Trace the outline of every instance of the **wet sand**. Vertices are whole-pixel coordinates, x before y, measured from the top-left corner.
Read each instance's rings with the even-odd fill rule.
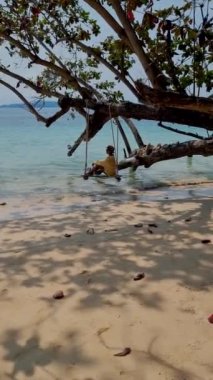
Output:
[[[8,204],[0,208],[2,215],[0,226],[0,296],[0,380],[62,380],[66,379],[77,380],[139,380],[205,380],[213,379],[212,351],[213,325],[208,322],[208,316],[213,313],[213,243],[212,199],[195,199],[152,202],[127,201],[123,203],[117,202],[82,204],[81,208],[72,207],[64,198],[64,212],[46,215],[40,211],[37,216],[17,218],[14,205]],[[52,294],[61,289],[64,294],[64,299],[54,299]],[[125,356],[113,356],[127,347],[132,350]],[[134,276],[145,273],[140,280],[135,281]],[[38,211],[45,205],[38,204]]]

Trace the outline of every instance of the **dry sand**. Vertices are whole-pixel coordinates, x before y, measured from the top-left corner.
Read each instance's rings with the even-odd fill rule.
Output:
[[[5,221],[1,221],[0,272],[0,380],[118,380],[213,380],[213,324],[208,322],[208,316],[213,313],[213,298],[212,199],[191,200],[144,203],[134,202],[117,203],[101,206],[94,202],[92,207],[67,213]],[[60,300],[52,299],[53,292],[62,289],[66,297]],[[124,357],[113,356],[127,347],[131,347],[131,353]],[[138,281],[133,281],[134,275],[145,272],[145,278]],[[210,244],[201,244],[203,238],[212,240]],[[148,223],[156,223],[157,227],[149,227]],[[139,222],[144,225],[135,227]],[[72,236],[65,237],[66,232]]]

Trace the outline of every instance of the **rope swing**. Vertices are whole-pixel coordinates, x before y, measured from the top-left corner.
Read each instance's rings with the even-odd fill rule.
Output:
[[[111,113],[111,106],[109,103],[109,114],[111,126],[112,138],[113,144],[115,151],[114,151],[116,166],[116,173],[115,178],[116,178],[118,182],[119,180],[120,182],[121,178],[118,172],[118,154],[119,138],[118,127],[117,130],[117,145],[115,142],[115,138],[113,125],[113,121]]]
[[[118,159],[119,139],[119,132],[117,127],[116,141],[115,142],[115,137],[113,125],[113,121],[111,113],[111,107],[109,103],[109,114],[111,126],[112,137],[113,145],[115,150],[114,152],[116,167],[116,173],[115,177],[117,181],[121,181],[121,177],[118,172]],[[86,100],[86,125],[85,138],[86,142],[85,147],[85,158],[84,173],[83,177],[86,181],[89,177],[88,172],[88,155],[89,135],[89,118],[88,103]]]
[[[86,181],[88,178],[87,172],[88,166],[88,148],[89,132],[89,114],[88,107],[88,103],[86,100],[86,137],[85,154],[85,162],[84,173],[83,177]]]

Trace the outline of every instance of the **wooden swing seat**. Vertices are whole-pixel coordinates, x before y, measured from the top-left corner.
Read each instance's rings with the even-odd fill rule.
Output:
[[[83,174],[85,175],[80,176],[86,180],[91,179],[89,178],[102,179],[100,180],[105,179],[103,180],[108,179],[117,179],[115,180],[119,181],[121,180],[121,176],[120,175],[116,176],[107,176],[106,174],[94,175],[90,175],[90,176]]]

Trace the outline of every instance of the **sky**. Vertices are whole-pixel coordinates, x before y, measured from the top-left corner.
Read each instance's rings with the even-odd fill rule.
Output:
[[[0,104],[2,104],[15,103],[20,102],[19,98],[13,93],[9,90],[4,87],[4,86],[0,85]],[[21,74],[23,74],[27,69],[27,65],[26,60],[22,59],[18,59],[16,62],[17,66],[17,72]],[[11,59],[12,59],[14,64],[14,58],[9,57],[6,50],[0,48],[1,50],[1,58],[5,61],[3,62],[9,65],[11,63]],[[162,7],[171,6],[171,2],[170,0],[165,0],[163,1],[159,1],[157,4]],[[25,89],[24,92],[28,98],[28,99],[32,97],[32,95],[36,95],[29,89]],[[38,73],[36,66],[34,65],[32,69],[32,75],[36,73]],[[172,4],[176,5],[180,5],[180,0],[173,0]],[[104,31],[104,28],[107,34],[107,29],[103,22],[103,20],[101,20],[101,25]],[[0,0],[0,6],[3,2],[3,0]],[[64,53],[61,50],[60,53]]]

